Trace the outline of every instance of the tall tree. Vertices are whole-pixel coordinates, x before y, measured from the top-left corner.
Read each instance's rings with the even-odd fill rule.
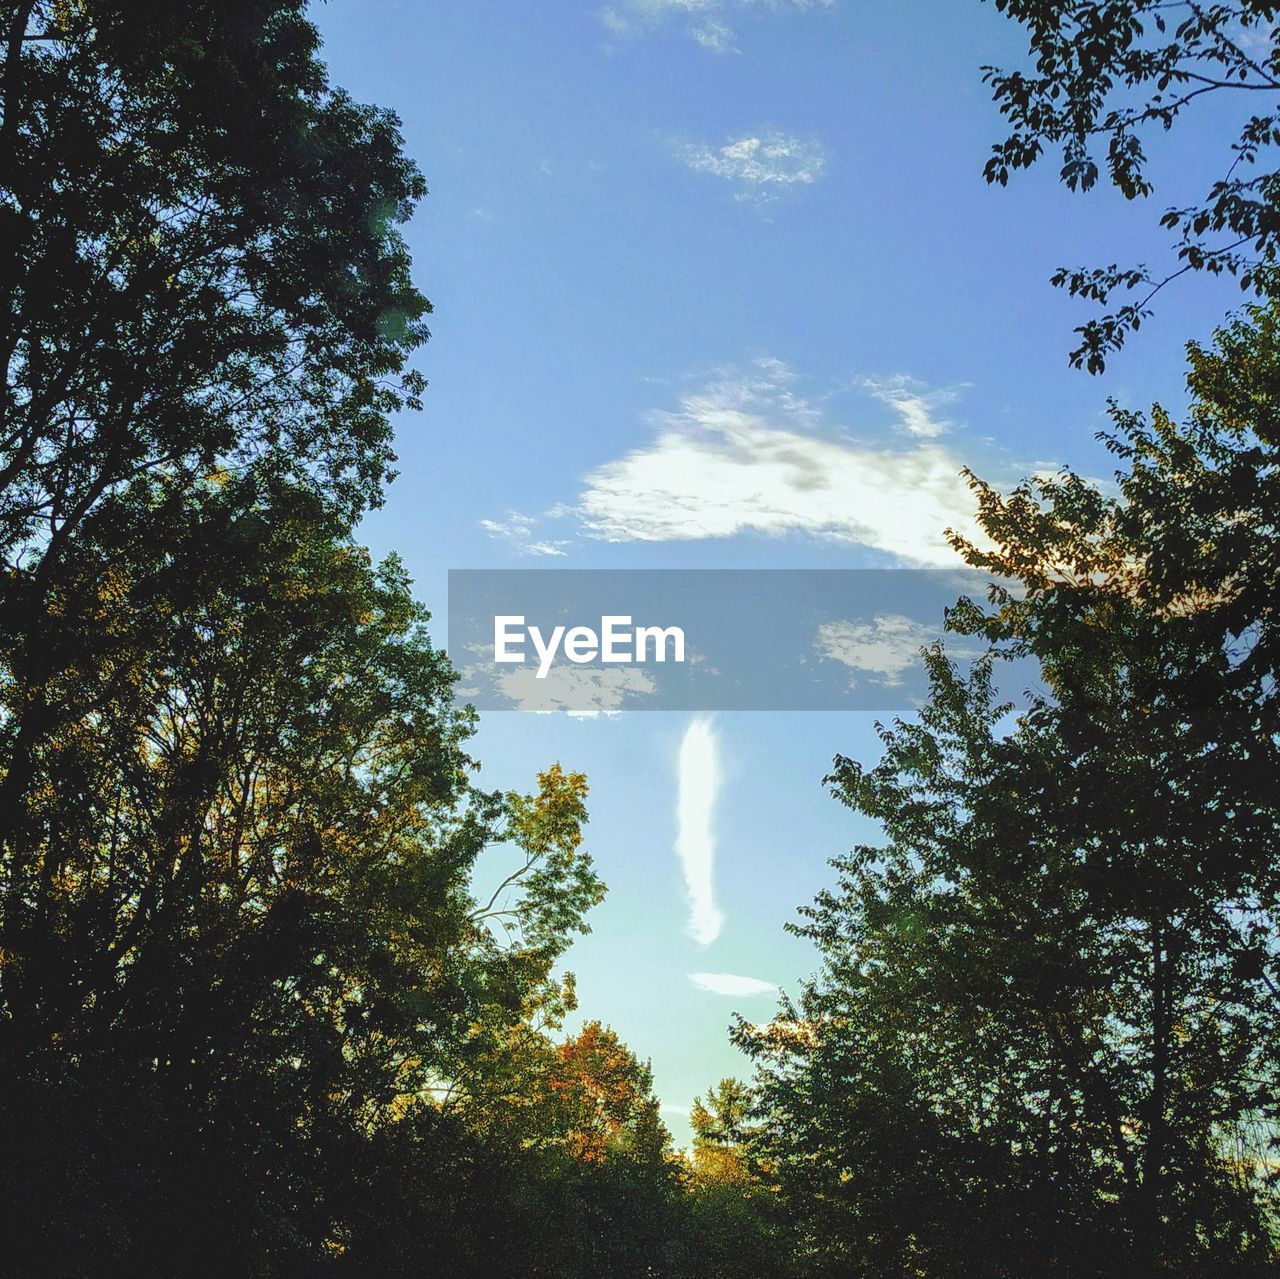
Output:
[[[391,415],[416,404],[424,382],[408,360],[428,334],[399,229],[425,188],[390,115],[330,86],[302,0],[163,3],[105,0],[30,0],[0,7],[0,342],[5,364],[0,417],[0,1029],[8,1263],[20,1273],[290,1273],[343,1253],[368,1186],[386,1187],[406,1133],[422,1134],[443,1171],[469,1147],[438,1103],[463,1077],[476,1039],[509,1036],[572,1001],[558,960],[602,888],[581,845],[586,781],[553,765],[529,796],[480,791],[465,746],[472,718],[452,705],[453,676],[395,559],[376,566],[351,537],[355,517],[379,500],[392,464]],[[477,858],[495,844],[510,874],[501,903],[473,896]]]
[[[965,600],[948,617],[951,629],[988,640],[993,651],[967,676],[937,648],[927,655],[932,694],[917,721],[883,729],[884,757],[872,766],[839,757],[830,780],[839,799],[882,823],[888,841],[837,860],[838,886],[818,897],[798,929],[818,945],[823,970],[767,1028],[739,1027],[739,1041],[759,1061],[766,1147],[807,1230],[815,1267],[872,1274],[1274,1274],[1276,1197],[1270,1174],[1280,1081],[1276,992],[1280,975],[1280,736],[1276,733],[1273,628],[1274,509],[1267,506],[1270,387],[1278,369],[1272,318],[1226,330],[1214,351],[1193,352],[1194,407],[1186,430],[1116,411],[1116,449],[1134,461],[1113,499],[1072,474],[1040,478],[1005,496],[975,480],[990,550],[959,543],[970,563],[997,578],[989,606]],[[1016,716],[994,689],[1003,658],[1035,659],[1043,685]]]
[[[70,544],[99,505],[141,476],[165,477],[171,491],[199,482],[211,467],[257,467],[316,484],[350,516],[378,498],[391,463],[390,413],[416,402],[423,380],[406,363],[425,335],[426,302],[413,285],[399,227],[425,189],[388,112],[360,105],[328,84],[302,0],[201,0],[180,6],[149,0],[24,0],[0,7],[0,347],[5,373],[0,395],[0,624],[5,634],[6,715],[0,730],[0,850],[20,864],[32,856],[26,803],[42,741],[70,721],[51,688],[64,664],[69,618],[50,607],[71,568]],[[155,503],[135,514],[151,519],[151,537],[164,540],[169,506]]]
[[[564,998],[553,968],[601,887],[580,844],[585,783],[553,766],[534,797],[477,791],[464,747],[471,717],[452,708],[453,672],[428,640],[398,564],[375,565],[345,537],[343,519],[307,488],[222,475],[170,504],[163,482],[137,480],[129,499],[101,503],[73,543],[54,604],[90,636],[55,689],[69,724],[43,741],[28,808],[34,859],[9,873],[0,1054],[6,1074],[6,1199],[25,1211],[8,1241],[27,1273],[75,1271],[97,1254],[140,1271],[274,1273],[332,1240],[344,1219],[344,1167],[361,1165],[370,1137],[448,1084],[474,1025],[517,1025],[542,1003]],[[522,850],[510,889],[519,929],[495,934],[472,890],[476,862],[487,846],[507,843]],[[166,542],[148,538],[150,504],[169,503]]]

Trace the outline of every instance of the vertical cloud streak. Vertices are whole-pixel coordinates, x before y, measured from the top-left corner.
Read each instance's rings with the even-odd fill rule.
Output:
[[[682,866],[690,910],[687,932],[700,944],[707,945],[718,937],[723,927],[723,916],[714,901],[713,873],[715,852],[714,811],[720,784],[720,767],[717,737],[710,721],[697,717],[688,725],[681,742],[678,759],[677,826],[676,850]]]

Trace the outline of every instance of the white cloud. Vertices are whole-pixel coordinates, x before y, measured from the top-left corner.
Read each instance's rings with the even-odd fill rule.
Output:
[[[550,540],[535,538],[533,531],[539,521],[538,517],[527,516],[516,511],[508,511],[504,520],[481,519],[480,524],[491,536],[508,542],[522,555],[559,557],[567,554],[563,547],[570,545],[570,539]]]
[[[1274,28],[1263,19],[1247,25],[1238,21],[1230,21],[1225,29],[1227,35],[1251,58],[1261,61],[1271,53],[1280,28]]]
[[[962,461],[936,442],[924,440],[906,447],[866,442],[791,390],[794,377],[779,361],[763,360],[747,375],[726,374],[699,391],[682,397],[678,409],[653,415],[658,432],[651,442],[591,472],[575,509],[586,536],[610,542],[699,540],[755,532],[769,535],[810,534],[886,552],[919,567],[957,566],[958,559],[945,540],[944,530],[950,527],[980,542],[973,497],[960,475]]]
[[[697,972],[688,975],[691,983],[701,989],[720,995],[738,997],[753,996],[776,993],[777,988],[775,984],[752,977],[728,973]]]
[[[938,629],[900,615],[885,615],[868,622],[839,621],[820,624],[815,647],[823,656],[841,663],[857,671],[878,676],[881,683],[893,686],[901,684],[903,673],[919,664],[921,647],[938,637]]]
[[[717,736],[710,722],[703,718],[694,718],[682,737],[677,763],[676,850],[683,870],[690,912],[687,931],[699,944],[708,945],[718,937],[723,927],[723,916],[714,899],[713,875],[715,852],[714,811],[720,785],[720,769]]]
[[[737,48],[732,30],[725,22],[709,19],[699,26],[694,27],[690,32],[693,39],[705,48],[715,53],[736,52]]]
[[[716,53],[737,51],[730,16],[748,11],[781,13],[833,8],[836,0],[618,0],[600,12],[602,22],[611,35],[618,37],[634,36],[666,26],[677,25],[702,46]]]
[[[553,665],[541,679],[533,665],[521,665],[499,673],[496,681],[501,695],[514,703],[514,709],[548,713],[558,711],[578,715],[612,714],[623,710],[630,701],[655,692],[656,686],[651,675],[641,668],[632,666],[602,668]]]
[[[929,391],[904,374],[885,379],[864,378],[861,385],[883,403],[891,407],[899,414],[902,425],[911,435],[922,438],[935,438],[950,428],[951,422],[936,416],[938,409],[954,401],[958,396],[959,388],[948,388]]]
[[[798,185],[811,185],[821,176],[826,162],[825,152],[819,144],[775,131],[770,131],[759,135],[745,135],[716,148],[707,145],[686,143],[677,145],[676,154],[689,168],[725,179],[737,187],[736,200],[770,200],[779,191]]]

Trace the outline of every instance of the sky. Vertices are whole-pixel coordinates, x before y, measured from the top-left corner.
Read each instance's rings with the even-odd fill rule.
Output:
[[[443,645],[447,571],[466,568],[866,568],[952,565],[942,530],[973,519],[962,466],[1002,486],[1061,464],[1106,481],[1114,466],[1096,438],[1110,397],[1129,407],[1183,407],[1183,346],[1240,300],[1228,285],[1193,280],[1161,297],[1159,311],[1099,378],[1069,368],[1072,329],[1091,313],[1048,285],[1054,267],[1169,259],[1157,214],[1206,188],[1233,121],[1212,116],[1149,143],[1156,194],[1134,205],[1107,190],[1074,196],[1058,185],[1053,160],[997,189],[984,184],[982,164],[1002,129],[979,68],[1022,61],[1020,31],[980,0],[613,0],[609,3],[511,0],[330,0],[314,9],[334,83],[394,111],[431,191],[406,230],[419,285],[433,303],[432,339],[416,361],[430,381],[424,410],[396,423],[400,476],[360,534],[376,552],[402,555]],[[636,711],[592,717],[501,712],[484,716],[474,747],[484,786],[526,789],[552,760],[588,773],[591,789],[588,846],[610,891],[571,953],[583,1018],[609,1022],[653,1069],[666,1120],[683,1144],[690,1101],[724,1076],[750,1073],[725,1033],[736,1013],[759,1022],[815,968],[812,950],[783,926],[834,877],[827,860],[880,834],[828,794],[822,782],[836,753],[871,762],[879,755],[873,715],[851,712],[685,714]],[[828,478],[820,496],[802,478],[817,470]]]

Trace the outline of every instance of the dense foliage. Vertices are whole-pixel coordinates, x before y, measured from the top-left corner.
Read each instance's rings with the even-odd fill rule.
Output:
[[[1277,1183],[1280,1001],[1280,646],[1277,641],[1280,322],[1275,296],[1278,188],[1266,153],[1278,142],[1278,9],[1265,4],[997,0],[996,7],[1027,30],[1032,66],[985,74],[1012,131],[988,162],[987,179],[1001,184],[1056,145],[1067,186],[1087,191],[1103,171],[1127,199],[1150,195],[1143,134],[1180,125],[1207,94],[1248,104],[1219,180],[1197,206],[1167,211],[1161,223],[1177,235],[1176,266],[1061,270],[1054,281],[1106,308],[1127,290],[1139,297],[1084,325],[1073,361],[1099,372],[1166,283],[1191,270],[1229,274],[1264,300],[1189,352],[1190,411],[1181,423],[1157,406],[1149,416],[1114,405],[1106,442],[1121,464],[1113,491],[1064,470],[1002,493],[972,476],[984,541],[955,546],[994,581],[988,601],[961,600],[947,625],[987,652],[965,669],[938,646],[925,653],[932,693],[918,717],[884,727],[879,761],[836,760],[829,781],[836,798],[879,823],[886,839],[835,860],[836,884],[805,909],[795,930],[815,943],[822,967],[767,1025],[740,1022],[735,1035],[757,1070],[732,1126],[756,1181],[776,1192],[801,1270],[818,1275],[1273,1275],[1280,1271]],[[1019,702],[1001,695],[1012,660],[1032,661],[1039,681]]]
[[[918,719],[883,729],[884,755],[873,766],[838,757],[830,781],[839,799],[882,824],[887,840],[837,860],[838,884],[805,910],[798,930],[816,943],[822,972],[764,1029],[742,1024],[737,1037],[757,1063],[760,1157],[772,1159],[816,1273],[884,1275],[1129,1274],[1237,1275],[1277,1273],[1275,1158],[1280,1087],[1280,744],[1275,653],[1275,436],[1269,407],[1278,374],[1274,311],[1233,323],[1210,350],[1192,349],[1193,410],[1186,426],[1116,410],[1113,446],[1128,464],[1113,498],[1069,472],[1038,479],[1006,495],[974,480],[990,550],[958,542],[970,563],[994,575],[991,602],[961,601],[948,620],[952,630],[987,641],[989,654],[967,674],[937,646],[926,655],[933,691]],[[1003,661],[1033,657],[1042,681],[1016,713],[994,690]]]
[[[297,0],[180,5],[47,0],[4,6],[0,190],[5,371],[0,438],[0,1102],[6,1267],[18,1274],[291,1274],[325,1264],[357,1273],[420,1273],[433,1251],[458,1274],[508,1271],[542,1239],[549,1273],[594,1273],[603,1249],[639,1274],[665,1249],[679,1181],[645,1065],[598,1024],[561,1044],[556,1037],[574,992],[558,962],[603,888],[582,845],[586,780],[553,764],[528,796],[480,790],[466,748],[472,717],[453,706],[453,676],[395,559],[375,565],[351,533],[390,475],[391,413],[416,404],[423,382],[407,361],[427,331],[398,228],[425,189],[388,112],[356,103],[329,83]]]
[[[424,382],[411,363],[430,307],[414,286],[399,229],[426,189],[389,115],[330,86],[301,0],[34,0],[0,5],[0,900],[0,1173],[6,1270],[19,1275],[688,1276],[1273,1276],[1279,1272],[1276,1172],[1280,1085],[1280,416],[1280,308],[1258,306],[1191,351],[1189,419],[1113,409],[1114,494],[1065,471],[1003,494],[973,478],[986,542],[956,548],[996,582],[988,600],[959,602],[948,624],[987,655],[965,671],[939,646],[925,654],[933,693],[917,718],[885,727],[879,761],[836,760],[829,781],[838,799],[881,823],[885,843],[853,849],[796,928],[815,945],[821,969],[769,1023],[736,1027],[755,1077],[722,1081],[692,1106],[693,1149],[674,1154],[647,1063],[598,1020],[565,1031],[576,998],[565,952],[605,890],[584,847],[586,778],[551,763],[528,794],[483,790],[467,748],[473,725],[397,559],[374,563],[353,532],[392,474],[391,415],[417,405]],[[994,182],[1060,144],[1069,186],[1094,185],[1103,138],[1110,178],[1129,198],[1149,193],[1139,131],[1174,125],[1201,95],[1280,90],[1273,5],[996,1],[1029,32],[1035,72],[988,73],[1012,132],[987,169]],[[1226,271],[1269,298],[1278,237],[1276,178],[1262,163],[1280,122],[1259,108],[1203,206],[1169,213],[1183,269]],[[1097,369],[1147,312],[1143,299],[1085,327],[1077,360]],[[1157,290],[1164,276],[1111,267],[1060,280],[1106,306],[1115,288]],[[1017,710],[998,691],[1011,659],[1032,661],[1041,682]]]

